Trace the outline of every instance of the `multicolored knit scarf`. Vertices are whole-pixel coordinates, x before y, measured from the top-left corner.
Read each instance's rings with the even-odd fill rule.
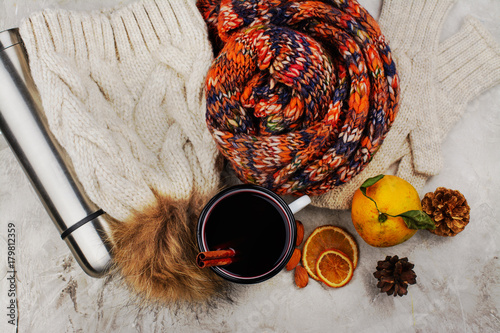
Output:
[[[348,0],[295,1],[279,0],[198,0],[198,6],[209,27],[217,55],[209,71],[206,83],[207,101],[206,119],[209,129],[223,154],[231,163],[237,175],[242,181],[267,187],[279,194],[295,193],[320,194],[346,182],[364,168],[382,143],[397,113],[399,89],[398,78],[390,50],[376,21],[356,1]]]

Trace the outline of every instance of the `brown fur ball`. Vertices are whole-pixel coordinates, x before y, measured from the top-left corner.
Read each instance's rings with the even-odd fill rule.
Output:
[[[209,269],[201,269],[196,266],[195,259],[198,252],[196,240],[196,231],[197,217],[202,207],[199,200],[194,199],[189,202],[180,202],[161,195],[157,195],[157,202],[153,205],[135,213],[130,220],[122,222],[114,220],[110,224],[112,238],[114,262],[129,285],[148,301],[167,303],[177,301],[200,301],[207,300],[220,292],[224,284],[222,280]]]

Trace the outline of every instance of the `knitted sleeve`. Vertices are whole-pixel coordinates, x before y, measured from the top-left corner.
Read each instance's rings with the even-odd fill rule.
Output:
[[[500,46],[476,18],[468,17],[459,32],[439,45],[438,49],[436,78],[439,83],[439,95],[445,98],[438,98],[438,108],[449,112],[438,112],[438,123],[442,140],[446,134],[461,116],[467,103],[474,99],[486,90],[500,83]]]
[[[401,109],[404,113],[408,113],[412,119],[407,125],[411,125],[410,142],[413,153],[413,161],[418,172],[430,175],[435,174],[439,171],[442,165],[440,150],[440,142],[436,130],[429,125],[437,122],[436,103],[436,81],[434,75],[439,37],[443,23],[447,13],[454,1],[450,0],[414,1],[406,2],[389,0],[384,1],[380,21],[395,50],[396,58],[401,73],[402,91]]]
[[[397,175],[409,181],[419,190],[424,187],[427,177],[438,174],[442,167],[441,144],[449,131],[462,115],[468,102],[490,87],[500,83],[500,49],[497,43],[476,19],[468,18],[459,32],[440,44],[439,38],[443,22],[455,0],[402,1],[398,0],[384,0],[379,22],[383,33],[389,39],[400,77],[401,88],[399,113],[383,144],[370,163],[362,172],[348,183],[337,188],[326,194],[312,199],[314,204],[323,207],[349,209],[353,193],[367,178],[386,172],[395,164]]]

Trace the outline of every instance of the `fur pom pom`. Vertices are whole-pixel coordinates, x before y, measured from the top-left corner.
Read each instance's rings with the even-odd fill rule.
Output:
[[[195,259],[198,252],[196,240],[196,229],[197,217],[202,207],[200,200],[192,200],[188,202],[179,202],[157,194],[157,202],[153,205],[135,213],[130,220],[123,222],[113,220],[110,224],[112,238],[114,262],[129,285],[148,301],[164,303],[179,301],[203,301],[215,296],[222,290],[224,285],[223,280],[209,269],[199,269],[195,263]]]

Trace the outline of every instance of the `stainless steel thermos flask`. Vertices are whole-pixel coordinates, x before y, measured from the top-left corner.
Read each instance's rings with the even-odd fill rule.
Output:
[[[16,156],[59,232],[80,265],[87,274],[94,277],[103,276],[108,270],[112,260],[109,244],[106,240],[108,232],[105,213],[90,200],[76,177],[72,163],[64,150],[58,143],[49,129],[42,106],[39,94],[30,73],[27,54],[17,28],[0,32],[0,130]]]

